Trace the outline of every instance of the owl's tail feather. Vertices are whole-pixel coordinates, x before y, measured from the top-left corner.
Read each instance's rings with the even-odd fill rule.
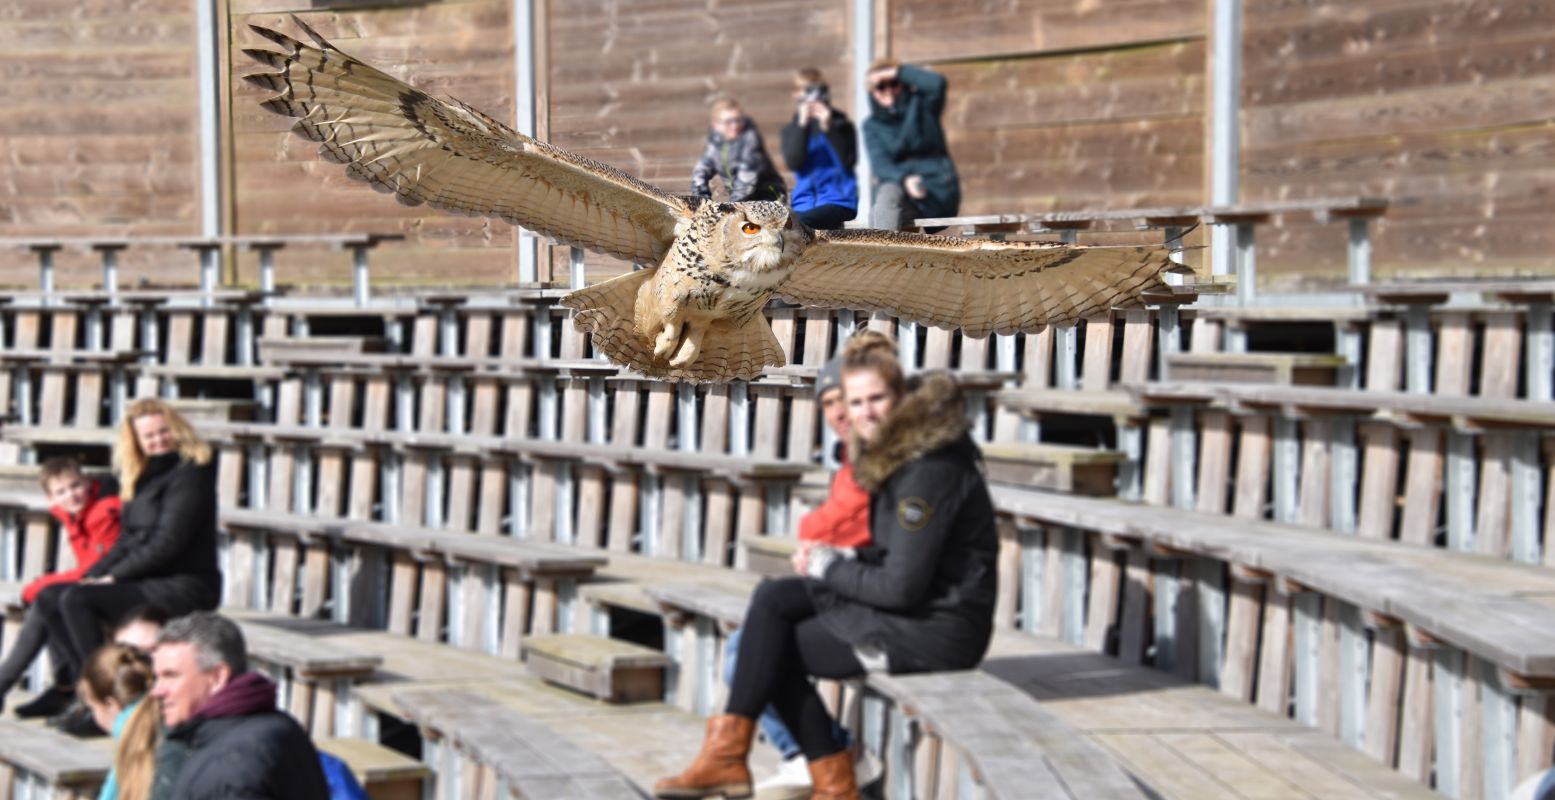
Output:
[[[694,383],[757,379],[767,365],[782,366],[785,362],[783,352],[765,316],[758,312],[738,326],[726,321],[713,322],[705,334],[697,360],[683,367],[674,367],[653,354],[653,333],[644,334],[637,331],[635,309],[638,294],[657,271],[653,269],[635,271],[573,292],[562,299],[560,304],[575,311],[574,324],[578,330],[589,334],[594,348],[613,362],[653,378]]]

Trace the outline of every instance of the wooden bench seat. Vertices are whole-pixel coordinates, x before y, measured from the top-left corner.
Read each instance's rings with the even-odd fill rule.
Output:
[[[997,486],[991,488],[997,510],[1023,518],[1150,543],[1168,552],[1194,553],[1282,577],[1296,584],[1403,621],[1444,642],[1452,643],[1517,675],[1532,679],[1555,678],[1555,629],[1545,625],[1549,607],[1528,597],[1555,593],[1555,572],[1462,554],[1343,536],[1279,523],[1230,518],[1185,510]]]
[[[1314,387],[1270,387],[1208,382],[1173,382],[1140,385],[1126,390],[1144,402],[1201,404],[1232,410],[1283,410],[1294,416],[1316,413],[1348,414],[1406,425],[1441,424],[1473,430],[1504,428],[1546,428],[1555,433],[1555,406],[1548,402],[1406,392]]]
[[[292,337],[258,337],[256,343],[261,363],[281,363],[296,355],[306,354],[316,356],[341,356],[385,352],[388,346],[387,338],[379,336],[310,336]]]
[[[1021,443],[1017,444],[986,444],[981,447],[988,481],[1087,495],[1112,495],[1116,493],[1117,471],[1125,455],[1117,451],[1052,444]]]
[[[1007,529],[1001,592],[1030,598],[1023,627],[1118,655],[1126,664],[1146,661],[1278,713],[1286,712],[1420,781],[1435,779],[1465,792],[1497,795],[1520,777],[1549,766],[1555,735],[1549,690],[1555,682],[1555,633],[1547,623],[1555,572],[1499,559],[1343,535],[1291,525],[1188,510],[993,486],[994,506],[1014,523]]]
[[[1098,390],[1076,390],[1029,388],[1020,388],[1000,392],[996,399],[1001,406],[1025,415],[1040,417],[1051,414],[1110,417],[1120,421],[1138,420],[1146,415],[1146,407],[1129,392],[1120,389]]]
[[[442,641],[517,658],[524,635],[554,632],[558,625],[570,625],[576,584],[608,561],[598,553],[544,542],[308,515],[226,509],[221,520],[234,534],[234,579],[229,582],[228,602],[246,606],[265,600],[274,613],[314,615],[331,604],[336,621]],[[363,576],[343,586],[332,575],[334,553],[348,557],[354,573]],[[256,564],[262,569],[267,560],[273,562],[273,574],[264,582],[269,598],[257,595],[251,575]]]
[[[23,798],[63,798],[69,800],[88,800],[97,796],[99,787],[112,765],[113,756],[110,742],[107,738],[81,739],[60,732],[38,721],[25,722],[9,718],[0,718],[0,796]]]
[[[1222,353],[1170,353],[1165,360],[1168,373],[1174,381],[1268,384],[1287,386],[1332,386],[1336,384],[1340,369],[1350,363],[1344,356],[1300,353]]]
[[[338,636],[345,629],[328,622],[262,614],[240,609],[223,608],[222,612],[236,621],[242,628],[250,659],[279,683],[279,704],[312,733],[326,736],[334,731],[337,718],[349,707],[351,686],[371,677],[383,662],[382,656],[356,648]]]
[[[918,735],[902,743],[902,757],[891,761],[900,767],[888,776],[895,796],[933,797],[956,792],[963,783],[962,768],[969,772],[967,783],[976,785],[985,797],[1013,800],[1028,798],[1119,799],[1157,796],[1129,775],[1110,752],[1088,739],[1026,693],[988,673],[976,670],[908,675],[871,674],[867,682],[869,689],[890,699],[901,713],[918,726]],[[905,782],[911,789],[903,792],[898,785]]]
[[[422,800],[424,782],[432,775],[431,770],[423,763],[374,742],[363,739],[326,738],[314,740],[317,748],[338,758],[346,764],[371,800]]]
[[[1097,745],[1150,792],[1150,796],[1180,800],[1208,798],[1358,798],[1428,800],[1441,795],[1320,731],[1288,719],[1285,714],[1258,708],[1209,687],[1155,669],[1122,663],[1118,659],[1045,637],[1006,631],[998,633],[979,671],[1033,701],[1071,737]],[[944,696],[946,705],[958,702],[984,707],[978,692]],[[886,692],[895,680],[918,681],[917,676],[870,678]],[[1021,727],[1026,714],[1009,721]],[[1023,728],[1027,736],[1043,733]]]
[[[459,797],[497,796],[575,798],[582,800],[613,798],[637,800],[640,796],[633,783],[598,756],[571,743],[547,725],[513,709],[493,705],[479,693],[453,690],[445,691],[404,691],[394,695],[395,704],[408,719],[431,731],[444,742],[464,752],[479,767],[465,770]],[[506,796],[496,786],[506,787]],[[487,781],[496,785],[485,789]]]
[[[756,574],[768,577],[782,577],[794,574],[791,558],[797,549],[799,540],[795,537],[785,536],[748,536],[740,538],[739,543],[742,552],[744,568]]]
[[[131,349],[98,350],[84,349],[57,349],[15,348],[0,352],[0,363],[15,367],[51,365],[60,366],[97,367],[126,364],[137,361],[150,352]]]
[[[673,662],[661,652],[620,640],[583,634],[553,634],[525,638],[523,649],[525,661],[531,672],[549,681],[611,703],[628,703],[661,700],[664,694],[665,670]]]

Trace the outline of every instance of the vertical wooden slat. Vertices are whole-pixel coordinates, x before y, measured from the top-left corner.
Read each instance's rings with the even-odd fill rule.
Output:
[[[1262,415],[1247,415],[1239,417],[1241,429],[1235,495],[1233,506],[1233,516],[1251,519],[1261,519],[1267,499],[1271,449],[1270,418]]]
[[[734,500],[734,488],[726,480],[709,480],[704,483],[706,495],[705,538],[703,561],[711,565],[724,566],[728,563],[729,550],[732,544]]]
[[[1399,454],[1398,447],[1399,438],[1397,429],[1389,423],[1364,423],[1358,426],[1363,445],[1362,481],[1360,491],[1361,503],[1357,528],[1359,535],[1365,538],[1387,539],[1392,537],[1394,518],[1398,503],[1397,491]]]
[[[530,607],[532,588],[515,570],[504,570],[504,579],[506,586],[504,601],[502,640],[500,644],[500,652],[503,657],[517,659],[522,652],[523,639],[529,628]]]
[[[1407,648],[1402,706],[1403,710],[1400,722],[1397,770],[1422,783],[1427,783],[1431,777],[1434,716],[1432,676],[1435,653],[1432,644],[1418,640],[1406,629],[1405,643]]]
[[[1226,626],[1226,640],[1223,666],[1220,678],[1220,692],[1250,702],[1254,700],[1254,672],[1258,651],[1259,629],[1259,616],[1264,580],[1255,576],[1240,575],[1236,568],[1231,569],[1231,588]]]
[[[1283,717],[1288,715],[1291,686],[1292,647],[1291,595],[1280,581],[1273,581],[1266,585],[1265,611],[1262,625],[1261,642],[1255,702],[1261,708]]]
[[[1085,318],[1085,340],[1081,379],[1081,387],[1088,391],[1098,391],[1107,389],[1110,383],[1113,358],[1113,324],[1110,314]]]
[[[1198,510],[1214,514],[1225,514],[1229,480],[1232,435],[1230,413],[1218,410],[1200,411],[1201,428],[1197,498]]]
[[[1400,705],[1403,699],[1406,662],[1404,632],[1402,626],[1390,621],[1384,621],[1392,623],[1376,628],[1373,636],[1370,674],[1371,678],[1367,696],[1367,711],[1365,727],[1365,751],[1386,766],[1393,767],[1398,750],[1400,727]]]
[[[441,641],[444,612],[446,604],[447,578],[447,565],[440,561],[428,561],[423,564],[419,595],[417,627],[416,636],[423,641],[436,642]]]
[[[411,635],[413,617],[417,586],[417,563],[409,554],[396,548],[391,554],[391,585],[388,620],[387,625],[390,632],[405,636]]]
[[[1121,569],[1117,561],[1117,553],[1097,537],[1092,537],[1088,605],[1084,643],[1087,648],[1099,652],[1107,652],[1107,636],[1118,613],[1121,574]]]
[[[1125,663],[1132,665],[1141,663],[1148,642],[1146,634],[1151,602],[1152,577],[1150,572],[1148,555],[1144,548],[1136,545],[1128,549],[1125,570],[1125,580],[1119,637],[1118,658]]]
[[[1319,528],[1327,528],[1331,487],[1329,442],[1331,426],[1329,419],[1314,418],[1306,421],[1303,426],[1304,436],[1300,478],[1298,523],[1305,526]]]

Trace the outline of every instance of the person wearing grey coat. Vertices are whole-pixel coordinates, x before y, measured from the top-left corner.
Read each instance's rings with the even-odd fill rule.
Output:
[[[691,192],[696,197],[712,199],[712,178],[721,177],[731,202],[766,200],[783,201],[787,196],[787,186],[768,155],[761,135],[755,124],[733,100],[724,99],[714,104],[711,127],[706,138],[702,155],[693,169]]]

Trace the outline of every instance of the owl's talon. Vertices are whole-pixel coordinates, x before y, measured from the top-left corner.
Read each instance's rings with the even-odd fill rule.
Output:
[[[653,353],[656,360],[663,360],[669,358],[679,344],[678,329],[674,327],[668,327],[656,337]]]

